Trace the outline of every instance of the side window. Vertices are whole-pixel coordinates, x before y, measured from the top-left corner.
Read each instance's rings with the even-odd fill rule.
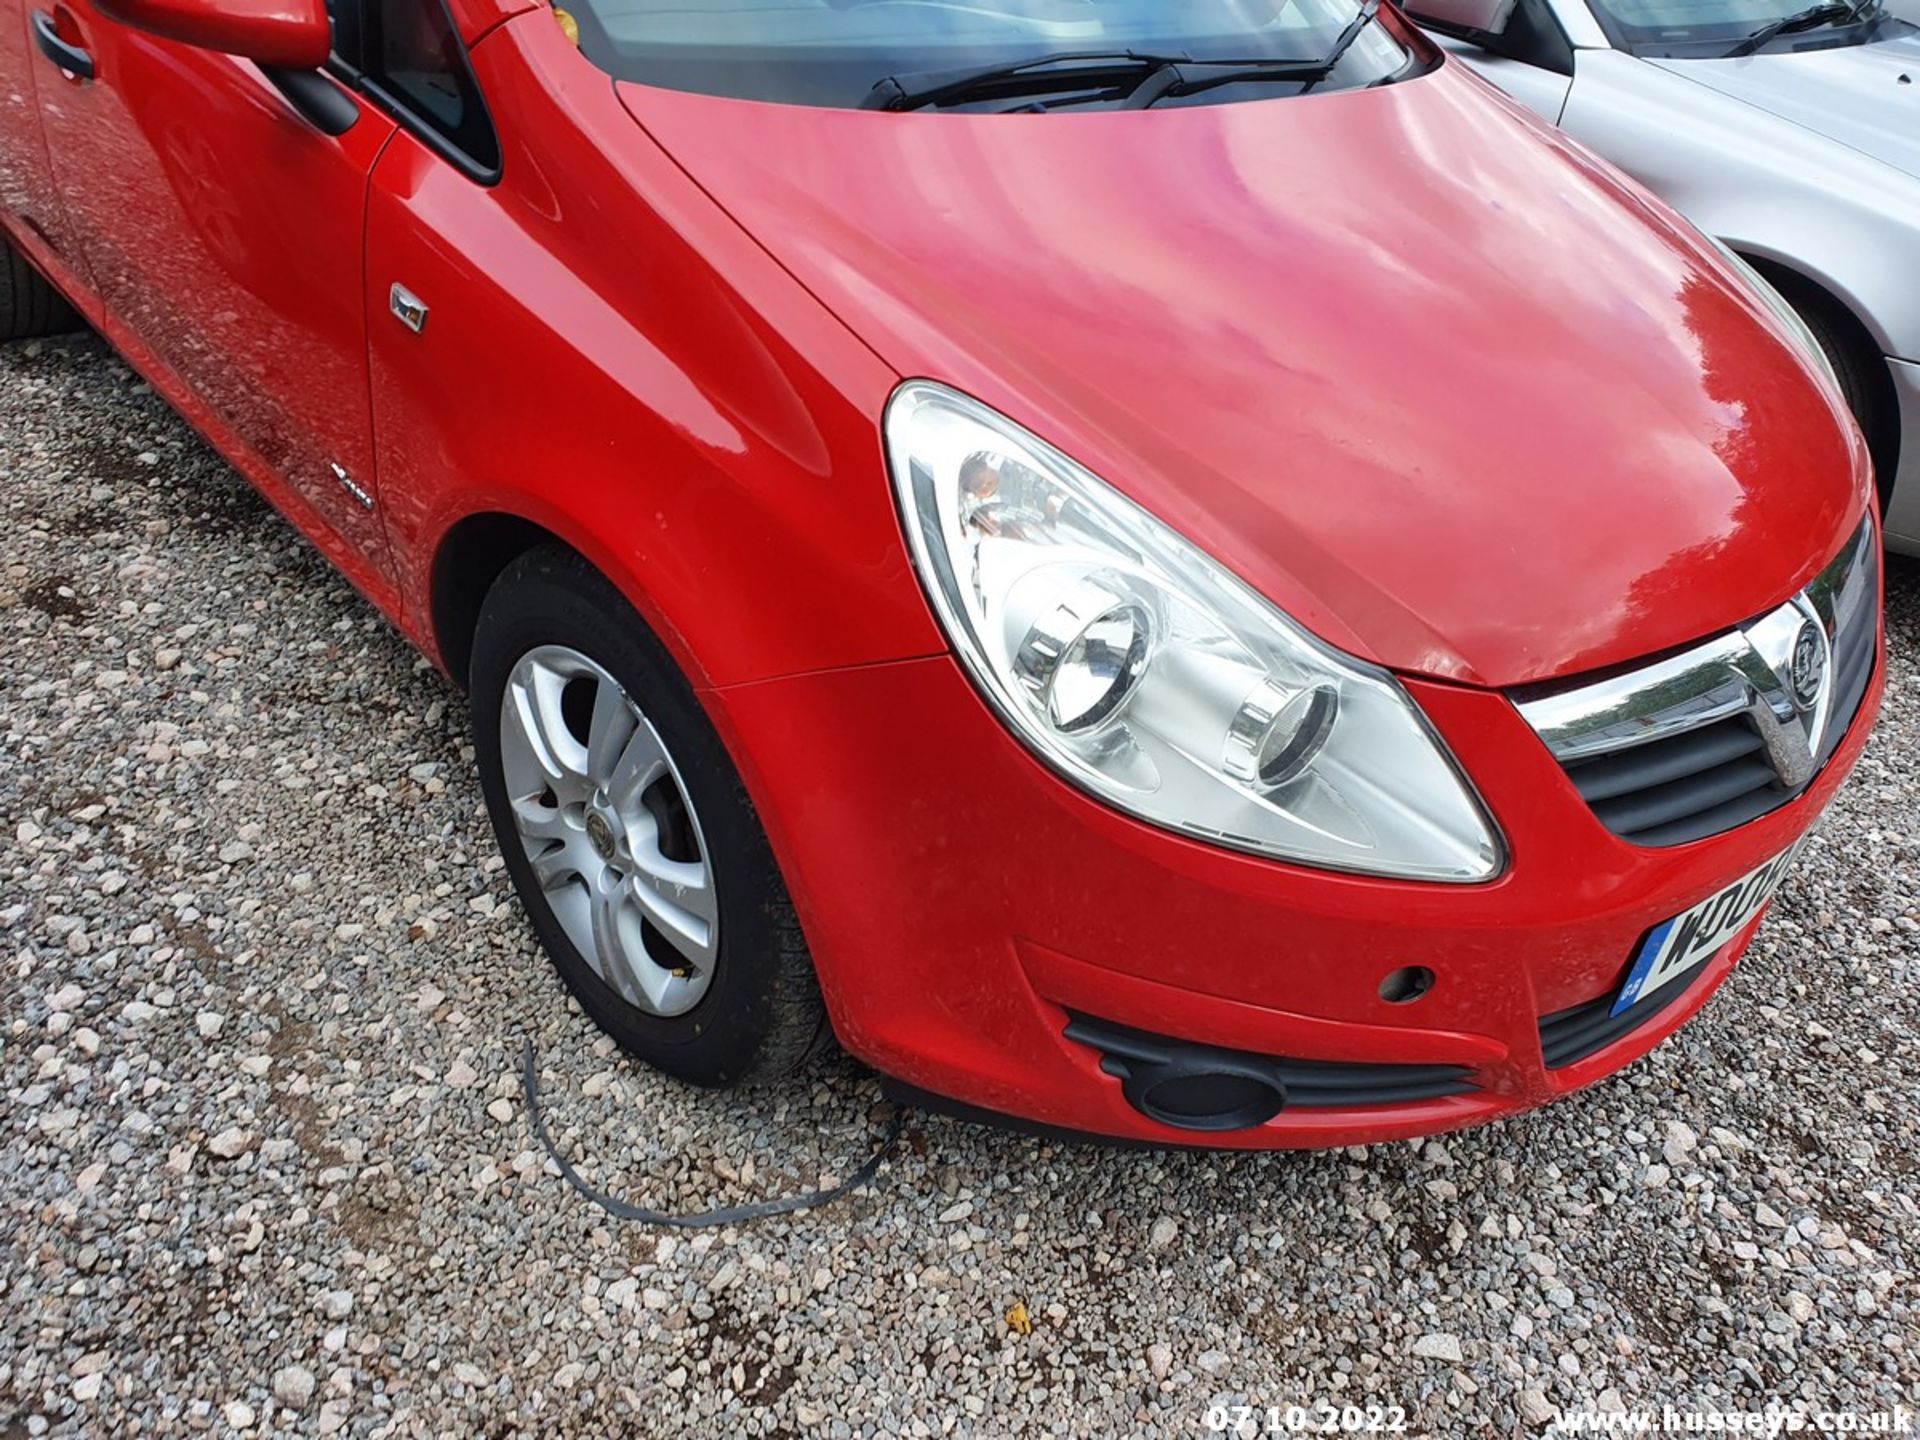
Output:
[[[327,0],[334,27],[335,66],[357,88],[392,111],[403,124],[473,178],[488,184],[498,178],[501,156],[497,136],[462,43],[442,0]]]

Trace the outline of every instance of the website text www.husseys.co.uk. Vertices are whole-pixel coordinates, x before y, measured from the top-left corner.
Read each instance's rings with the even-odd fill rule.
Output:
[[[1902,1406],[1872,1412],[1826,1411],[1771,1405],[1752,1411],[1693,1410],[1667,1405],[1654,1409],[1632,1409],[1617,1411],[1579,1411],[1563,1414],[1547,1431],[1556,1436],[1591,1435],[1641,1436],[1696,1435],[1765,1437],[1769,1440],[1788,1435],[1906,1436],[1920,1434],[1920,1413]]]

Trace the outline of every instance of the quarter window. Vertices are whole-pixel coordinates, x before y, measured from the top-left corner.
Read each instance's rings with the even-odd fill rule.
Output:
[[[489,183],[498,178],[501,156],[497,136],[464,47],[442,0],[329,0],[335,34],[335,63],[352,85],[389,108],[404,125],[474,178]]]
[[[344,78],[357,76],[360,66],[361,44],[361,0],[327,0],[326,6],[332,29],[332,68]]]

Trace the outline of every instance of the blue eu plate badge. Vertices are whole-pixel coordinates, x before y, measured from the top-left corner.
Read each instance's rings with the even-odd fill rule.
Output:
[[[1803,844],[1804,840],[1699,904],[1653,928],[1642,943],[1631,970],[1610,1013],[1617,1016],[1643,998],[1704,963],[1740,932],[1772,897]]]

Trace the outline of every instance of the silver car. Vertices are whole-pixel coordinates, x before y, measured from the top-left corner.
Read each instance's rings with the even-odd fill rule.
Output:
[[[1920,28],[1873,1],[1808,5],[1807,0],[1413,0],[1408,7],[1442,44],[1506,92],[1645,184],[1748,261],[1789,300],[1826,351],[1874,452],[1891,548],[1920,554]]]

